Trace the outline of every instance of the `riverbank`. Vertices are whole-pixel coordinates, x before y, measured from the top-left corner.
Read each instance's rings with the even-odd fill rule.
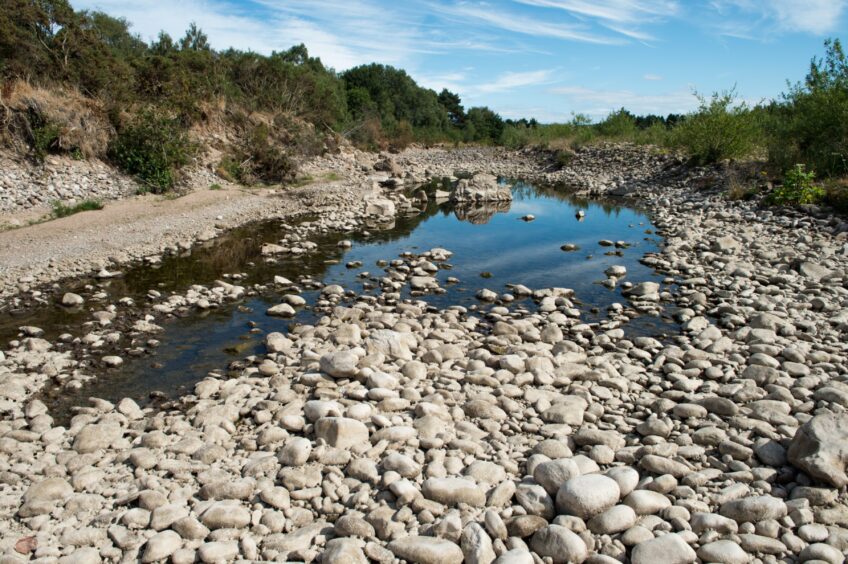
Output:
[[[848,546],[848,508],[844,495],[848,385],[845,222],[824,214],[761,210],[752,202],[727,202],[713,170],[687,171],[673,157],[646,152],[637,158],[617,158],[614,151],[589,155],[566,172],[548,170],[539,156],[470,149],[463,152],[407,152],[378,168],[393,168],[403,182],[462,169],[518,177],[573,177],[585,191],[621,191],[645,201],[666,241],[663,251],[643,260],[667,276],[664,284],[629,279],[628,299],[602,323],[588,324],[566,288],[530,288],[537,309],[514,306],[503,292],[492,292],[490,305],[477,311],[459,307],[438,310],[398,299],[397,288],[417,284],[450,258],[450,249],[425,250],[387,264],[387,286],[378,297],[345,296],[345,288],[323,287],[316,308],[321,321],[265,337],[266,353],[243,357],[228,374],[209,375],[174,410],[144,412],[133,401],[97,402],[65,427],[55,427],[43,404],[28,398],[51,378],[74,370],[73,361],[29,328],[0,361],[3,395],[2,503],[5,513],[2,549],[11,563],[24,552],[46,562],[292,560],[332,562],[531,562],[548,557],[554,562],[717,562],[842,561]],[[651,311],[675,306],[682,333],[664,343],[649,337],[625,337],[623,309]],[[365,208],[345,186],[347,207],[314,226],[315,232],[366,220]],[[213,295],[238,301],[238,285],[186,295],[187,306],[196,309]],[[136,328],[139,339],[154,338],[155,318]],[[308,250],[308,230],[287,243]],[[400,211],[405,201],[389,190],[385,195]],[[90,333],[108,340],[106,325]]]

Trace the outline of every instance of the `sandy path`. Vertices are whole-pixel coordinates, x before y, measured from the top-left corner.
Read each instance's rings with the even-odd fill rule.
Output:
[[[225,188],[221,190],[199,190],[182,197],[172,199],[148,195],[108,203],[103,210],[80,213],[69,217],[0,232],[0,298],[18,292],[21,288],[49,282],[65,277],[97,270],[111,263],[121,263],[160,252],[164,246],[190,242],[200,236],[232,228],[253,220],[319,210],[324,206],[338,205],[340,200],[353,201],[358,199],[359,184],[350,182],[315,183],[302,188],[287,190]]]

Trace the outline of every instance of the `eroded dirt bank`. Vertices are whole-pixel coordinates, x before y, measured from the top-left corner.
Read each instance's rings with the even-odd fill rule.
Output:
[[[565,288],[527,288],[539,307],[533,311],[514,306],[499,289],[480,296],[490,308],[433,310],[397,294],[405,284],[432,291],[434,267],[450,260],[450,249],[433,249],[386,264],[382,295],[359,299],[334,286],[323,287],[320,322],[265,336],[266,353],[243,358],[232,377],[209,375],[177,409],[161,412],[140,409],[133,401],[97,402],[59,428],[32,394],[47,383],[66,380],[76,369],[75,359],[28,327],[0,359],[0,397],[2,538],[5,561],[82,562],[119,561],[224,562],[233,560],[351,562],[489,563],[574,562],[842,562],[848,547],[847,460],[848,396],[845,222],[824,213],[767,211],[750,202],[728,202],[721,193],[719,170],[687,171],[676,159],[634,149],[623,153],[608,149],[589,152],[564,171],[552,171],[535,153],[507,155],[486,150],[408,152],[377,166],[396,176],[390,185],[463,170],[569,181],[587,190],[625,193],[646,200],[667,242],[663,252],[644,260],[668,276],[667,285],[623,278],[629,299],[611,307],[607,321],[589,325]],[[373,163],[355,162],[350,169],[370,198],[363,203],[352,188],[340,188],[339,205],[268,253],[308,252],[310,234],[408,210],[410,202],[395,190],[371,193]],[[237,300],[249,289],[223,282],[214,288],[193,288],[180,296],[150,296],[157,313],[118,337],[93,311],[92,338],[148,338],[172,306],[200,310],[217,301]],[[633,311],[649,311],[676,305],[682,333],[666,343],[647,337],[627,338],[622,327]],[[281,300],[279,315],[298,305],[295,281],[277,281],[290,292]]]

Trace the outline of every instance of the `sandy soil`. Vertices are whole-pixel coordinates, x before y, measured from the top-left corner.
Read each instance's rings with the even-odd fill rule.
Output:
[[[302,213],[331,204],[341,196],[351,197],[360,189],[356,183],[341,182],[319,183],[291,190],[227,188],[220,190],[198,190],[178,198],[147,195],[108,203],[103,210],[80,213],[72,216],[0,232],[0,299],[32,286],[158,253],[166,246],[189,242],[201,236],[206,236],[258,219]]]

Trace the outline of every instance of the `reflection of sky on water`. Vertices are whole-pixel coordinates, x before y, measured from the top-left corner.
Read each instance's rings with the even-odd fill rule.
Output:
[[[406,252],[420,253],[438,246],[453,251],[450,270],[440,270],[436,277],[443,283],[450,275],[461,280],[445,294],[421,297],[437,307],[477,305],[476,292],[485,287],[499,293],[508,292],[507,284],[524,284],[532,289],[564,287],[573,289],[584,310],[584,320],[599,319],[587,310],[595,306],[603,311],[614,301],[624,302],[619,289],[610,290],[598,284],[609,265],[625,265],[629,282],[661,279],[638,260],[648,252],[658,251],[658,238],[646,238],[643,231],[651,226],[647,217],[635,209],[613,204],[578,200],[551,189],[537,190],[521,183],[514,190],[515,198],[507,212],[504,205],[481,225],[458,219],[449,203],[431,201],[422,215],[398,218],[393,229],[382,231],[372,230],[369,235],[337,234],[318,237],[319,252],[267,266],[256,253],[262,241],[274,241],[281,236],[272,224],[246,229],[236,242],[223,242],[203,253],[168,260],[164,268],[129,270],[120,290],[127,296],[164,283],[166,288],[182,291],[192,283],[209,284],[225,272],[248,272],[245,284],[266,283],[277,273],[294,280],[303,274],[362,293],[379,292],[363,288],[362,271],[379,278],[385,272],[375,264],[382,259],[390,260]],[[242,304],[166,323],[157,355],[127,362],[121,370],[53,403],[58,412],[84,403],[89,395],[113,400],[129,396],[143,401],[151,390],[161,390],[173,398],[184,393],[211,370],[225,368],[229,362],[263,350],[262,336],[270,331],[286,331],[291,321],[266,317],[265,310],[280,299],[275,295],[250,298]],[[604,255],[612,249],[597,245],[601,239],[623,240],[632,245],[619,256]],[[315,323],[317,314],[303,309],[293,322]],[[336,246],[339,239],[352,238],[354,247],[344,252]],[[581,247],[576,252],[562,252],[560,245],[573,242]],[[361,268],[349,269],[344,265],[351,261],[362,261]],[[532,223],[518,220],[529,212],[537,217]],[[315,301],[317,292],[304,292],[308,304]],[[586,217],[580,222],[574,216],[578,209],[586,210]],[[475,222],[489,213],[470,213]],[[656,329],[646,318],[647,333]],[[262,332],[250,333],[250,325],[255,325]],[[491,278],[480,277],[482,271],[491,272]],[[533,307],[532,301],[523,300],[521,305]]]

